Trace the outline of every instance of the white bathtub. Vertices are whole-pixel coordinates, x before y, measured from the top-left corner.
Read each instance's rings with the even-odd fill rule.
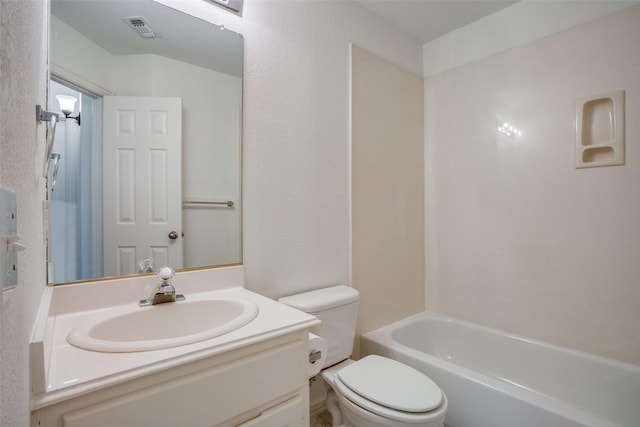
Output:
[[[361,341],[361,355],[378,354],[392,358],[414,367],[427,375],[439,385],[448,397],[449,409],[446,421],[446,427],[567,427],[571,426],[606,427],[640,427],[640,366],[620,362],[548,344],[428,312],[423,312],[363,335]]]

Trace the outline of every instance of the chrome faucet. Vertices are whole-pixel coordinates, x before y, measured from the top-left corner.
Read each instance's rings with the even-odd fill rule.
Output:
[[[175,275],[174,270],[168,267],[164,267],[158,271],[157,275],[159,282],[154,288],[150,296],[146,299],[140,300],[139,305],[142,307],[168,302],[172,302],[186,300],[183,294],[176,294],[175,289],[171,282],[172,279]]]

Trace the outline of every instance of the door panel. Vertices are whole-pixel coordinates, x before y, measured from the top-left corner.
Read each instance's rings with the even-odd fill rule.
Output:
[[[153,257],[155,270],[167,264],[175,269],[183,268],[182,241],[181,176],[182,98],[138,97],[104,97],[103,154],[104,185],[103,200],[104,264],[104,276],[123,275],[137,273],[137,260]],[[169,233],[176,231],[177,238],[171,240]]]

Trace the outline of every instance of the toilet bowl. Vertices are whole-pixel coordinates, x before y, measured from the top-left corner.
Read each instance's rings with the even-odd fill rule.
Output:
[[[371,355],[357,361],[347,360],[323,371],[322,376],[337,397],[341,413],[342,425],[349,427],[377,426],[384,427],[443,427],[447,408],[447,399],[437,385],[422,373],[397,361],[379,356]]]
[[[333,417],[333,426],[360,427],[443,427],[447,408],[446,396],[433,381],[417,370],[397,361],[372,354],[357,361],[351,360],[356,324],[359,293],[351,287],[339,285],[285,297],[278,300],[283,303],[316,316],[321,320],[321,324],[312,328],[311,332],[325,340],[328,348],[326,360],[321,372],[324,382],[330,389],[326,397],[327,406]]]

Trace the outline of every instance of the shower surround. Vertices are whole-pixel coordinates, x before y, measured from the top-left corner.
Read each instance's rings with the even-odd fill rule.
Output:
[[[640,5],[425,79],[425,153],[427,276],[427,309],[592,353],[640,364],[639,313],[640,244],[640,193],[636,184],[640,181],[640,128],[636,118],[640,113],[640,82],[637,77],[640,66]],[[576,169],[576,100],[622,89],[626,94],[626,163],[621,166]],[[496,131],[496,123],[507,121],[522,132],[520,136],[509,137]]]

